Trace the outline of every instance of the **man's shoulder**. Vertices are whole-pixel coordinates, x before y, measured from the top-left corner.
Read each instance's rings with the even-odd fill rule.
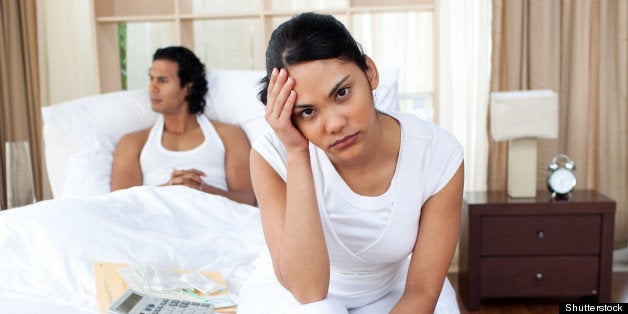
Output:
[[[230,136],[234,135],[237,136],[244,135],[244,131],[241,127],[237,125],[210,119],[210,121],[216,130],[221,136],[221,138],[224,134],[226,136]]]
[[[239,125],[223,122],[216,120],[212,119],[208,119],[217,130],[218,128],[225,129],[240,129]]]
[[[241,127],[237,125],[210,119],[210,121],[214,127],[217,133],[223,142],[224,146],[231,146],[233,142],[238,145],[242,145],[244,143],[249,144],[248,139],[245,132]]]
[[[130,145],[136,144],[140,144],[143,146],[147,140],[150,133],[151,128],[145,128],[147,129],[143,129],[131,132],[126,134],[121,137],[119,143]]]

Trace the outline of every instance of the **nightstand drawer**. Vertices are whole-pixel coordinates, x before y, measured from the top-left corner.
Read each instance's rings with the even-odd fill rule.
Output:
[[[481,224],[481,255],[486,256],[504,255],[508,256],[535,255],[550,254],[554,255],[571,254],[598,254],[600,250],[602,219],[601,215],[519,215],[515,216],[493,216],[483,217]]]
[[[597,295],[599,262],[597,256],[575,256],[571,257],[503,257],[483,258],[481,264],[481,297],[527,297]]]

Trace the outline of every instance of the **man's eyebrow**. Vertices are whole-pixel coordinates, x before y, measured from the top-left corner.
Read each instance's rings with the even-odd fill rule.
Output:
[[[154,78],[162,79],[164,78],[168,78],[168,76],[166,75],[156,75]],[[147,71],[150,78],[153,78],[153,74],[152,76],[151,72],[152,68]]]
[[[328,97],[330,97],[339,89],[340,85],[344,83],[349,77],[351,75],[347,75],[342,79],[333,87],[328,95]]]
[[[151,78],[163,80],[165,79],[165,80],[169,79],[169,76],[165,75],[158,75],[154,76],[149,73],[149,77]]]

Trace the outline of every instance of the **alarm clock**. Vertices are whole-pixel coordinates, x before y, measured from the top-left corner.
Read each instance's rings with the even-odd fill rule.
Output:
[[[576,184],[576,177],[574,172],[575,168],[574,162],[566,154],[559,154],[552,159],[548,167],[550,171],[547,182],[549,190],[552,192],[552,198],[569,198],[571,192],[574,188]]]

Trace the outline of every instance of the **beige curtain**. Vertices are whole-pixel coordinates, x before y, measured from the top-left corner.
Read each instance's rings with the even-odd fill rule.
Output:
[[[617,201],[615,235],[616,245],[625,245],[628,238],[628,207],[626,195],[628,188],[628,126],[627,33],[628,0],[537,1],[531,0],[493,0],[493,42],[491,91],[538,89],[551,89],[559,93],[560,105],[559,110],[560,134],[557,140],[539,140],[537,168],[537,188],[546,189],[547,166],[551,158],[558,153],[565,153],[576,162],[577,189],[594,189]],[[507,143],[489,142],[488,190],[506,190],[506,166]]]
[[[489,99],[491,50],[491,0],[458,1],[454,0],[438,0],[438,7],[438,81],[436,85],[438,89],[438,101],[435,105],[438,124],[453,134],[462,144],[465,154],[465,170],[464,187],[465,191],[486,191],[488,144],[485,129]]]
[[[32,160],[32,164],[37,200],[42,198],[43,149],[40,112],[38,67],[36,0],[1,0],[0,5],[0,150],[0,160],[2,165],[0,169],[0,199],[2,208],[6,208],[6,181],[4,165],[6,160],[4,143],[8,141],[29,141]]]

